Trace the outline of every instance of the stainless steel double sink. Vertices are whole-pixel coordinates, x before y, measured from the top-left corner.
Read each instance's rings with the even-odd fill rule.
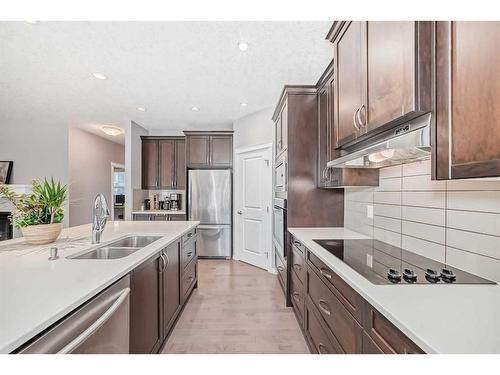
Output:
[[[162,236],[128,236],[92,249],[67,257],[69,259],[92,259],[107,260],[123,258],[130,255],[139,250],[160,239]]]

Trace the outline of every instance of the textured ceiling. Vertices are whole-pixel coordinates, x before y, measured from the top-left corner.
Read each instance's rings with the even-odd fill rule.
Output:
[[[233,120],[269,106],[274,106],[284,84],[314,84],[332,57],[332,48],[324,38],[330,26],[331,22],[41,22],[35,25],[24,22],[0,22],[0,118],[4,124],[13,124],[17,121],[40,121],[62,126],[75,126],[95,130],[100,124],[123,125],[133,120],[148,129],[213,129],[230,127]],[[240,39],[250,44],[246,53],[239,50],[237,44]],[[108,76],[108,80],[96,80],[91,72],[100,72]],[[137,111],[138,105],[148,108],[144,113]],[[191,111],[192,106],[200,107],[199,113]],[[249,103],[245,109],[239,105],[242,101]]]

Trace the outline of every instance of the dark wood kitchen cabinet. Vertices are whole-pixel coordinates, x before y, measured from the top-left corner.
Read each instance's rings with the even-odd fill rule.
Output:
[[[185,153],[185,141],[184,137],[141,137],[142,141],[142,189],[185,189],[186,174]]]
[[[457,22],[436,22],[436,123],[435,146],[433,152],[433,177],[437,179],[452,179],[500,176],[500,97],[500,58],[498,51],[500,44],[500,22]]]
[[[177,313],[181,306],[180,269],[181,265],[180,254],[181,249],[179,240],[167,246],[162,253],[162,268],[161,272],[162,286],[162,311],[163,315],[162,319],[163,323],[163,336],[166,337],[166,335],[173,324]]]
[[[198,132],[184,132],[186,135],[186,150],[187,166],[190,168],[228,168],[232,167],[233,149],[233,139],[232,132],[218,132],[214,133]]]
[[[162,342],[161,304],[162,282],[160,275],[160,252],[133,270],[130,275],[130,286],[131,290],[130,297],[130,352],[133,354],[143,354],[156,353],[160,347]]]
[[[275,161],[279,158],[287,148],[288,140],[287,141],[288,135],[288,112],[287,105],[285,102],[282,107],[280,112],[275,121]]]
[[[335,99],[333,109],[333,121],[335,129],[335,147],[350,147],[359,141],[370,137],[379,131],[385,130],[431,111],[433,93],[432,84],[433,22],[401,22],[349,21],[347,22],[335,22],[327,37],[334,44],[335,78]]]

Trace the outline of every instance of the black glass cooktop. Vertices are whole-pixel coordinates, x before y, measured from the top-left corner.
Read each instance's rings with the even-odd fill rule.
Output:
[[[402,284],[406,285],[423,284],[497,284],[491,281],[420,255],[399,248],[380,241],[369,239],[364,240],[358,239],[356,240],[313,240],[318,244],[348,265],[357,272],[365,277],[374,284]]]

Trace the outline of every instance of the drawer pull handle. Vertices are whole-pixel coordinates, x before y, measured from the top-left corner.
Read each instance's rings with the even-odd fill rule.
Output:
[[[296,263],[294,264],[293,265],[293,266],[296,270],[300,271],[302,269],[302,265]]]
[[[329,279],[333,278],[332,277],[332,275],[323,268],[322,268],[319,270],[321,275]]]
[[[188,238],[192,237],[193,233],[191,232],[192,233],[188,233],[187,236]]]
[[[320,343],[319,343],[317,347],[318,353],[321,354],[328,354],[328,352],[327,348],[324,344]]]
[[[283,272],[284,270],[285,269],[281,266],[277,266],[279,272]]]
[[[194,252],[188,252],[187,255],[189,257],[191,257],[193,253]]]
[[[293,292],[293,294],[292,294],[294,298],[298,301],[300,301],[300,294],[297,292]]]
[[[325,300],[321,299],[318,302],[318,306],[322,312],[323,312],[327,315],[330,316],[331,314],[330,310],[327,308],[329,307]],[[325,305],[326,307],[322,306]]]
[[[298,241],[297,242],[295,239],[294,244],[300,247],[301,246],[303,245]]]

